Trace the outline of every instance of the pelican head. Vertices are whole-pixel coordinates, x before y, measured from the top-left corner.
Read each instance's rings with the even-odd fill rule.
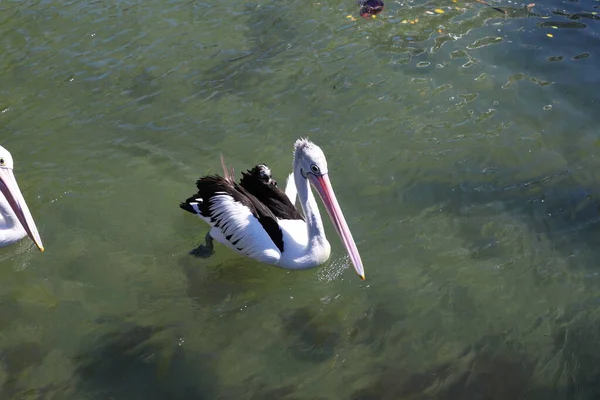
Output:
[[[335,228],[346,248],[355,270],[358,275],[364,280],[365,276],[362,261],[353,238],[334,193],[328,174],[328,168],[326,159],[322,150],[316,145],[307,139],[299,139],[295,142],[294,151],[294,170],[299,171],[303,178],[308,180],[318,193]]]
[[[13,213],[19,221],[13,221],[18,228],[18,222],[27,234],[33,241],[42,253],[44,248],[34,220],[22,195],[13,173],[13,159],[9,151],[0,145],[0,191],[4,197],[4,200],[0,195],[0,213],[4,214],[10,218]],[[8,207],[11,209],[2,209],[2,206]]]

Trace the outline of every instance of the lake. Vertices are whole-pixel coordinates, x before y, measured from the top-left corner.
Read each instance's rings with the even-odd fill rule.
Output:
[[[488,5],[473,1],[390,1],[378,18],[361,18],[355,0],[303,1],[238,1],[140,0],[106,1],[9,0],[0,3],[0,104],[1,142],[14,156],[16,177],[47,249],[41,254],[28,238],[0,251],[0,399],[169,399],[404,400],[597,399],[600,395],[600,90],[600,2],[595,0],[524,3],[505,1]],[[208,228],[200,219],[180,209],[178,204],[194,193],[197,177],[221,172],[220,153],[238,174],[263,161],[282,185],[291,170],[293,143],[299,137],[309,137],[326,153],[332,183],[365,264],[366,281],[356,275],[328,217],[323,217],[333,255],[323,267],[303,271],[287,271],[242,258],[218,244],[211,258],[197,259],[188,253],[203,241]]]

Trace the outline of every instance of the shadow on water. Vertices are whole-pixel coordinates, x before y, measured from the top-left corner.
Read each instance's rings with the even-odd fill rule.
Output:
[[[379,355],[386,351],[386,345],[388,341],[393,342],[400,342],[405,335],[409,322],[407,313],[403,305],[406,303],[402,300],[397,300],[393,306],[382,302],[372,306],[358,319],[349,333],[349,339],[354,344],[368,345],[373,353]]]
[[[241,51],[237,56],[225,58],[214,67],[201,73],[202,86],[215,90],[210,98],[215,99],[225,94],[233,93],[240,96],[253,88],[262,88],[265,83],[260,70],[276,70],[285,60],[278,57],[290,48],[292,42],[297,38],[297,30],[281,10],[281,5],[273,3],[268,5],[254,4],[246,5],[244,14],[250,17],[246,23],[248,31],[247,36],[253,45],[249,50]]]
[[[596,399],[600,397],[600,368],[598,299],[589,300],[569,306],[563,311],[555,310],[533,324],[532,331],[544,324],[551,340],[550,354],[538,359],[526,353],[521,337],[502,334],[484,337],[455,359],[437,364],[418,372],[408,367],[384,365],[374,369],[374,383],[355,391],[352,400],[389,399],[467,399],[471,400],[532,399]],[[553,249],[565,256],[572,268],[592,278],[597,275],[600,237],[600,186],[579,182],[580,176],[567,170],[556,174],[515,184],[502,184],[502,180],[495,181],[467,182],[460,184],[423,183],[416,185],[403,193],[403,200],[418,208],[422,207],[458,216],[458,235],[468,244],[473,258],[482,259],[498,257],[507,251],[497,248],[501,242],[492,233],[487,237],[482,234],[482,225],[502,215],[525,226],[530,234],[550,241]],[[377,305],[364,319],[357,322],[357,339],[370,344],[388,340],[401,342],[403,318],[384,305]],[[440,299],[440,309],[452,312],[462,320],[473,320],[478,309],[467,287],[447,287]],[[542,281],[547,272],[537,266],[531,272]],[[387,337],[391,331],[389,321],[395,321],[397,338]],[[597,286],[597,280],[586,279],[584,284]]]
[[[335,355],[336,347],[340,340],[340,332],[342,332],[342,327],[338,320],[333,315],[317,315],[311,311],[308,307],[298,309],[290,310],[281,313],[280,318],[284,331],[293,342],[293,343],[288,349],[297,359],[315,363],[319,363],[327,360]]]
[[[566,398],[573,399],[600,399],[600,346],[600,323],[597,310],[598,299],[571,306],[556,322],[556,327],[552,336],[554,347],[552,357],[547,364],[547,369],[553,372],[554,380],[562,383],[562,390]]]
[[[419,372],[399,366],[374,368],[376,379],[369,385],[352,393],[351,400],[376,400],[396,399],[417,400],[428,399],[449,400],[458,399],[483,400],[528,399],[538,400],[597,399],[600,394],[600,390],[597,383],[600,379],[600,352],[596,350],[598,341],[598,323],[594,322],[593,326],[579,318],[579,322],[568,327],[557,324],[552,335],[554,342],[554,353],[549,361],[533,359],[525,354],[523,347],[501,335],[484,337],[474,345],[469,347],[455,360],[438,364]]]
[[[295,384],[284,384],[279,386],[267,385],[262,377],[254,376],[241,385],[221,386],[215,370],[217,360],[211,355],[195,353],[178,344],[173,329],[141,326],[130,326],[125,329],[104,335],[94,342],[90,350],[84,352],[75,358],[79,383],[77,394],[84,393],[89,396],[116,400],[155,399],[193,400],[210,399],[249,399],[254,400],[285,399],[292,400],[306,397],[295,397],[299,390]],[[324,353],[330,354],[333,348],[328,341],[331,332],[326,332],[309,321],[306,327],[304,317],[294,316],[298,320],[289,324],[300,323],[307,331],[301,335],[309,335],[311,343],[320,334],[329,347]],[[24,362],[18,361],[19,366]]]
[[[217,376],[212,367],[214,359],[203,354],[195,354],[179,344],[173,329],[138,326],[130,326],[117,332],[111,332],[100,337],[89,349],[76,357],[79,392],[116,400],[145,399],[214,399],[218,384]]]
[[[553,351],[548,360],[539,360],[527,355],[522,344],[506,335],[488,335],[464,349],[456,359],[439,363],[419,371],[403,365],[401,353],[396,364],[372,366],[366,376],[372,379],[371,383],[355,391],[348,398],[352,400],[383,400],[390,399],[423,400],[427,399],[450,400],[457,399],[482,400],[527,399],[539,400],[596,399],[600,394],[597,383],[600,379],[599,322],[592,314],[595,304],[588,304],[568,311],[553,323],[551,336],[554,346]],[[35,392],[42,399],[46,391],[74,394],[69,398],[104,398],[117,400],[124,399],[260,399],[318,399],[302,395],[302,388],[294,384],[267,385],[259,375],[251,377],[241,385],[221,388],[214,369],[214,359],[204,354],[197,354],[176,344],[164,345],[175,335],[172,329],[129,325],[123,329],[100,336],[91,346],[73,359],[77,368],[75,393],[69,388],[45,388]],[[280,316],[286,331],[306,346],[293,353],[304,361],[321,362],[331,356],[335,351],[339,327],[325,318],[316,317],[307,309],[297,309]],[[41,363],[45,353],[38,344],[26,342],[15,346],[1,349],[2,366],[7,376],[1,394],[1,398],[13,398],[20,392],[13,382],[23,370]],[[390,317],[384,311],[374,310],[369,321],[373,322]]]
[[[533,375],[534,360],[527,359],[515,345],[505,343],[500,337],[488,337],[464,351],[458,359],[452,362],[444,362],[420,372],[399,367],[381,368],[377,379],[370,385],[357,391],[351,396],[351,400],[400,399],[447,399],[494,400],[517,398],[544,398],[540,392],[539,396],[531,391]]]
[[[25,314],[21,305],[16,301],[8,296],[2,296],[0,299],[0,331],[6,329],[14,322],[20,319],[22,319]]]
[[[0,391],[0,399],[10,399],[15,397],[21,390],[18,383],[21,374],[29,368],[34,368],[40,365],[48,350],[42,349],[41,345],[35,342],[24,342],[16,345],[0,349],[0,361],[4,371],[5,378]]]
[[[500,242],[493,232],[485,233],[485,224],[500,216],[506,216],[520,224],[524,224],[535,237],[543,237],[551,242],[554,250],[559,251],[568,256],[584,252],[583,256],[572,261],[596,270],[598,264],[585,255],[598,255],[597,245],[600,241],[600,186],[578,182],[578,176],[571,171],[566,170],[551,175],[518,183],[503,183],[504,179],[496,181],[488,180],[479,182],[471,181],[458,184],[430,183],[420,183],[405,191],[401,196],[404,202],[421,209],[434,207],[439,211],[460,217],[457,229],[458,233],[468,244],[473,258],[480,259],[493,258],[502,251]]]
[[[226,388],[219,398],[224,400],[229,399],[260,400],[327,400],[323,397],[314,397],[302,395],[297,385],[292,384],[275,386],[265,384],[261,378],[255,376],[245,381],[242,388],[230,389]]]
[[[230,268],[217,266],[213,268],[206,265],[208,263],[189,254],[183,254],[178,261],[188,281],[186,288],[186,294],[200,305],[208,306],[225,301],[234,294],[238,294],[244,291],[244,282],[236,272],[240,272],[243,277],[247,269],[238,269],[233,266]],[[218,249],[222,251],[227,249]]]
[[[178,264],[188,280],[188,284],[186,288],[187,295],[200,305],[209,306],[224,302],[233,297],[246,298],[244,305],[249,306],[256,303],[253,292],[259,292],[259,296],[263,296],[272,288],[277,289],[283,285],[288,284],[300,278],[292,274],[288,274],[275,267],[263,264],[248,258],[235,254],[223,245],[217,244],[215,248],[215,254],[207,259],[200,259],[188,254],[183,254],[178,260]],[[215,262],[214,258],[224,255],[231,258],[222,262]],[[233,308],[238,310],[239,304]]]

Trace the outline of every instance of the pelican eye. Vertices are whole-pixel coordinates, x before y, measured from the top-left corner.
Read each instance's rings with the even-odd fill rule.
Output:
[[[320,174],[320,170],[318,166],[316,164],[312,164],[310,168],[311,168],[311,172],[315,174]]]
[[[0,158],[0,166],[4,166],[5,165],[5,161],[4,158]]]

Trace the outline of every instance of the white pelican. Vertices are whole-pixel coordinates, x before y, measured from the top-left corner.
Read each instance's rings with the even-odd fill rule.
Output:
[[[309,183],[317,190],[333,223],[347,250],[355,270],[361,278],[365,279],[362,261],[330,183],[326,158],[321,149],[307,139],[298,139],[294,146],[293,173],[289,176],[285,193],[278,188],[276,182],[271,179],[270,170],[262,163],[246,173],[242,173],[243,177],[239,184],[234,181],[233,173],[224,169],[225,178],[217,175],[200,178],[197,182],[198,193],[179,204],[182,209],[197,215],[212,227],[206,236],[206,243],[192,252],[198,257],[208,257],[213,251],[213,239],[243,255],[265,263],[288,269],[307,269],[321,265],[329,259],[331,248],[326,238],[319,209]],[[295,209],[296,194],[299,199],[305,218]]]
[[[5,247],[14,243],[20,240],[27,235],[31,238],[42,253],[44,248],[34,220],[22,195],[13,173],[13,160],[9,151],[0,145],[0,247]]]

